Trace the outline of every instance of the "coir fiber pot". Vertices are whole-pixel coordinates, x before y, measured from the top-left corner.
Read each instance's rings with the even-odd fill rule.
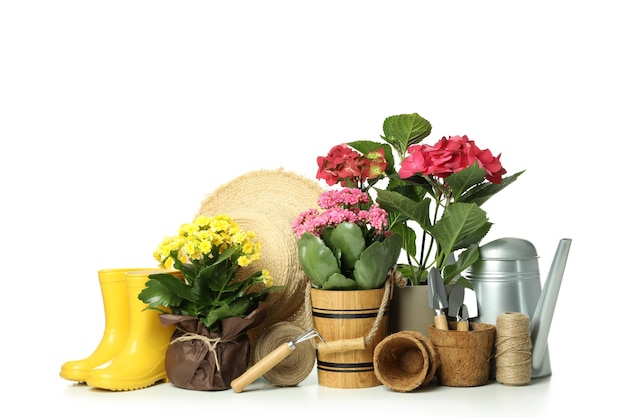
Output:
[[[375,374],[382,383],[393,391],[402,392],[409,392],[426,385],[432,381],[439,366],[439,359],[433,344],[426,336],[419,332],[411,331],[401,331],[389,335],[378,344],[374,351],[374,364]]]
[[[382,385],[374,373],[373,353],[376,346],[388,333],[388,304],[383,302],[385,298],[385,288],[366,290],[324,290],[312,288],[310,293],[312,316],[314,326],[326,342],[350,339],[366,338],[365,349],[352,350],[339,352],[325,352],[318,349],[317,354],[317,367],[318,383],[323,386],[334,388],[365,388]],[[379,311],[382,307],[385,315],[379,316]]]
[[[486,384],[489,378],[490,368],[490,362],[493,352],[496,326],[485,323],[470,323],[470,331],[456,331],[456,322],[448,322],[449,330],[441,330],[432,325],[428,327],[430,338],[441,361],[437,373],[437,380],[440,385],[455,387],[472,387]]]

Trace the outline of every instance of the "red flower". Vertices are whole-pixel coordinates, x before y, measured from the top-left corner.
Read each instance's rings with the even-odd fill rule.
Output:
[[[387,161],[386,161],[383,148],[378,149],[380,150],[370,152],[364,155],[367,161],[364,162],[362,170],[362,177],[365,179],[372,179],[384,174],[384,173],[387,168]]]
[[[502,177],[506,172],[500,162],[500,155],[494,157],[489,149],[481,150],[466,135],[460,136],[444,137],[433,146],[427,145],[413,145],[408,148],[408,156],[402,161],[399,173],[400,178],[407,178],[417,174],[434,176],[440,178],[445,178],[450,175],[466,168],[477,162],[480,168],[486,171],[486,179],[496,184],[501,183]]]
[[[321,156],[317,158],[318,169],[316,178],[325,180],[327,184],[331,186],[340,182],[342,186],[355,185],[359,185],[368,179],[372,179],[381,175],[387,167],[383,149],[363,155],[358,152],[353,150],[345,144],[341,144],[332,148],[326,157]]]

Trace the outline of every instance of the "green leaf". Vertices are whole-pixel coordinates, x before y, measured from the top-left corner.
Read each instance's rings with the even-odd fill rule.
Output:
[[[453,250],[456,243],[461,241],[479,230],[483,229],[488,222],[485,211],[473,203],[452,203],[443,214],[441,218],[432,228],[431,232],[438,245],[438,255],[437,264],[437,268],[441,269],[447,257]]]
[[[415,201],[421,201],[426,198],[429,194],[432,195],[432,185],[422,176],[415,176],[408,179],[400,179],[397,174],[394,174],[389,177],[389,181],[385,190],[397,192]]]
[[[475,203],[479,206],[482,206],[488,199],[502,190],[515,181],[519,176],[526,171],[520,171],[508,177],[503,178],[501,184],[494,184],[490,182],[475,187],[463,195],[459,197],[456,201],[460,202]]]
[[[347,278],[340,273],[332,274],[322,287],[322,289],[327,290],[353,290],[358,288],[356,281],[352,279]]]
[[[429,215],[430,204],[430,200],[426,199],[419,201],[415,201],[397,192],[393,191],[384,190],[376,188],[377,196],[376,200],[380,205],[384,209],[391,212],[396,212],[405,215],[408,219],[416,221],[424,230],[429,231],[432,227]]]
[[[393,154],[392,149],[388,144],[372,141],[367,141],[363,140],[359,141],[348,142],[347,145],[358,151],[364,155],[370,152],[377,151],[382,147],[384,151],[385,158],[388,164],[387,170],[395,166],[395,159]]]
[[[477,162],[474,162],[468,167],[447,177],[446,181],[449,185],[453,193],[454,201],[458,201],[461,195],[469,189],[485,181],[486,172],[480,168]]]
[[[160,297],[168,304],[162,304],[165,306],[176,306],[180,305],[180,300],[186,300],[194,302],[198,301],[189,286],[180,279],[170,274],[151,274],[146,284],[148,289],[151,285],[154,291],[151,295],[156,296],[156,290],[161,292]]]
[[[406,252],[409,257],[415,258],[417,253],[416,238],[416,234],[414,230],[405,223],[399,223],[392,226],[391,231],[394,233],[399,234],[402,238],[402,247]]]
[[[411,114],[406,114],[391,116],[386,118],[383,123],[383,130],[384,136],[381,137],[390,144],[397,151],[400,156],[404,156],[409,146],[420,142],[431,133],[432,127],[429,121],[425,119],[416,113]]]
[[[144,289],[139,293],[138,298],[142,301],[147,304],[146,309],[153,309],[162,311],[162,308],[175,307],[180,305],[182,299],[157,280],[148,280]]]
[[[225,303],[209,312],[206,317],[201,320],[209,330],[212,326],[215,330],[215,325],[226,318],[235,317],[243,317],[251,304],[251,301],[245,297],[241,297],[236,300],[231,302],[228,304]]]
[[[373,243],[363,251],[361,258],[356,262],[354,270],[354,278],[357,284],[360,289],[373,289],[382,287],[388,275],[390,269],[396,265],[402,248],[402,237],[397,234],[392,234],[381,242],[377,241]]]
[[[460,274],[479,259],[479,247],[477,243],[469,246],[466,250],[460,253],[456,262],[452,264],[445,265],[443,269],[444,284],[448,285],[460,280],[462,278]]]
[[[455,243],[452,250],[454,251],[467,248],[475,244],[479,244],[482,240],[487,234],[493,224],[487,221],[483,226],[478,228],[472,232],[468,234],[461,239]]]
[[[304,273],[311,282],[314,287],[321,288],[332,274],[341,272],[339,268],[337,260],[331,250],[325,245],[324,241],[311,233],[305,232],[300,238],[298,242],[298,248],[300,263]]]
[[[360,227],[353,223],[345,222],[336,226],[330,235],[330,241],[333,247],[340,250],[341,256],[341,269],[344,271],[353,269],[356,262],[365,248],[366,243],[361,230]]]

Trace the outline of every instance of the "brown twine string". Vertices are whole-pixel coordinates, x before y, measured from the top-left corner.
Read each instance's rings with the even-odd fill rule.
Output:
[[[385,285],[385,289],[382,301],[378,311],[377,316],[371,330],[365,340],[366,345],[370,344],[370,343],[375,336],[378,330],[380,324],[384,315],[385,311],[391,296],[392,280],[393,274],[386,280]]]
[[[311,290],[312,286],[309,280],[307,278],[305,290],[304,304],[305,306],[304,311],[306,311],[304,322],[305,328],[310,329],[314,328],[312,316],[311,295]]]
[[[382,301],[378,311],[377,316],[370,331],[365,339],[365,345],[369,344],[375,336],[377,332],[392,294],[393,282],[393,274],[390,274],[390,278],[385,281],[385,289]],[[308,279],[305,291],[305,311],[311,313],[307,315],[305,322],[306,328],[313,328],[311,297],[310,292],[312,287],[310,282]]]
[[[201,340],[208,347],[209,351],[213,353],[215,359],[217,372],[221,371],[220,364],[218,359],[216,347],[223,339],[219,338],[212,339],[205,336],[193,333],[186,333],[169,342],[173,344],[180,341],[181,342],[191,340]]]
[[[496,337],[495,344],[496,352],[495,356],[496,362],[496,380],[501,383],[507,385],[523,385],[528,383],[531,379],[531,350],[532,344],[530,334],[530,319],[528,315],[517,312],[506,312],[497,316],[496,327]]]
[[[314,341],[310,339],[299,342],[290,355],[264,374],[264,378],[273,385],[290,387],[295,386],[306,379],[310,373],[315,363],[316,357]],[[269,354],[275,349],[281,345],[288,342],[293,341],[303,334],[305,330],[289,321],[275,323],[262,333],[257,342],[254,353],[255,362],[257,362]]]

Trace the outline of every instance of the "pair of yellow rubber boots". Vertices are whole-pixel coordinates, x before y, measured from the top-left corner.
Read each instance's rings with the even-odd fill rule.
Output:
[[[145,287],[149,274],[158,272],[157,270],[142,268],[124,268],[97,271],[103,300],[105,317],[105,327],[103,337],[93,353],[85,359],[67,362],[62,365],[60,376],[65,379],[85,383],[90,386],[113,391],[126,391],[146,388],[162,380],[167,380],[164,363],[165,353],[175,326],[162,326],[159,320],[159,312],[154,310],[144,310],[147,305],[138,299],[138,295]]]

